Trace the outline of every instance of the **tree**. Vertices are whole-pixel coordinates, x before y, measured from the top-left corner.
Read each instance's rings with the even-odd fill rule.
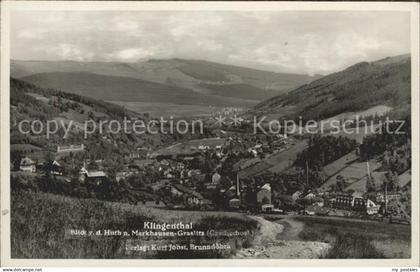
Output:
[[[53,169],[54,156],[53,156],[52,152],[49,151],[45,154],[44,173],[47,177],[48,176],[50,175]]]
[[[144,188],[146,183],[146,178],[143,172],[136,174],[129,177],[128,177],[127,181],[130,186],[137,188]]]
[[[113,200],[115,196],[115,191],[114,184],[109,178],[105,177],[103,177],[99,185],[95,188],[96,197],[100,199],[111,200]]]
[[[398,186],[398,175],[391,171],[388,171],[388,172],[384,174],[383,181],[383,189],[389,191],[396,191],[399,189]]]
[[[347,154],[356,148],[357,144],[355,140],[352,140],[346,137],[336,137],[328,135],[329,136],[322,136],[316,135],[309,138],[309,145],[307,149],[298,154],[296,159],[294,163],[295,166],[306,167],[306,163],[308,163],[309,167],[313,170],[319,171],[323,166]]]
[[[89,111],[88,114],[88,118],[92,120],[96,117],[95,116],[93,112],[91,111]]]
[[[277,201],[279,205],[280,206],[285,209],[290,210],[296,209],[295,208],[296,204],[292,197],[293,196],[287,195],[280,195],[277,197]]]
[[[312,205],[314,201],[313,199],[305,198],[300,198],[296,200],[296,203],[302,206],[305,211],[306,207],[311,205],[311,203]]]
[[[343,192],[345,188],[345,180],[343,176],[339,175],[336,178],[336,190],[339,192]]]
[[[269,201],[268,197],[264,197],[262,200],[262,204],[265,205],[266,204],[270,204],[270,199]]]

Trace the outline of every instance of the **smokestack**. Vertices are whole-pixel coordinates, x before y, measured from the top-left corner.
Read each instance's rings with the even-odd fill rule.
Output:
[[[371,177],[370,170],[369,161],[366,161],[367,167],[367,175],[369,179]]]
[[[385,214],[387,214],[387,203],[388,205],[387,201],[388,203],[387,196],[387,183],[385,183],[385,198],[384,196],[385,202]]]
[[[308,173],[309,169],[308,165],[308,161],[306,159],[306,185],[309,186],[309,178]]]

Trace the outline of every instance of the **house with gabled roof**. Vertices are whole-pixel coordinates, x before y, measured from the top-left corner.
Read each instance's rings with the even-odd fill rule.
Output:
[[[36,173],[36,164],[33,160],[28,157],[25,157],[21,159],[19,168],[21,171],[34,173],[35,171]]]
[[[271,187],[268,183],[266,184],[260,188],[260,189],[257,193],[256,198],[257,196],[257,203],[260,205],[271,204]]]
[[[171,193],[174,195],[179,196],[177,197],[182,196],[185,206],[192,208],[202,208],[210,203],[206,200],[201,194],[186,186],[179,184],[171,184]]]
[[[84,167],[83,166],[79,172],[79,180],[82,182],[95,182],[96,184],[100,184],[107,176],[105,172],[100,170],[88,170]]]

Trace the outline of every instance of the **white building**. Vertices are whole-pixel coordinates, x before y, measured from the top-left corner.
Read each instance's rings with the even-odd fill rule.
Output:
[[[221,178],[220,174],[216,172],[212,175],[212,184],[218,184],[220,182]]]
[[[33,173],[36,172],[36,166],[35,162],[28,157],[25,157],[21,159],[20,166],[20,170],[25,172],[29,172]]]
[[[377,214],[379,211],[380,206],[375,204],[372,200],[368,199],[367,198],[366,206],[367,210],[366,210],[369,215]]]

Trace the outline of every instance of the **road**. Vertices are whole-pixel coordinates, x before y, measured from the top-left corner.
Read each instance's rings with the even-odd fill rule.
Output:
[[[374,220],[364,219],[346,217],[332,216],[321,216],[315,215],[317,216],[299,215],[283,215],[277,214],[279,215],[273,214],[261,214],[262,217],[267,218],[270,220],[283,219],[304,218],[309,218],[324,219],[327,221],[335,220],[336,221],[358,222],[364,223],[381,224],[388,224],[387,220],[382,221],[384,222]],[[411,226],[407,225],[400,225],[401,227],[405,226],[409,228]]]

